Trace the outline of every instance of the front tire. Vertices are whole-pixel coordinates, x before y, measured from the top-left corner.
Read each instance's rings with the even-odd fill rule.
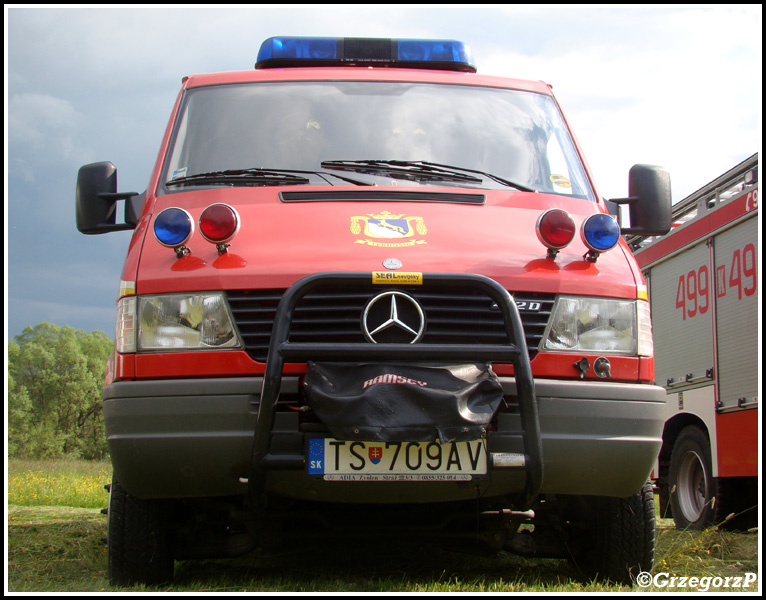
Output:
[[[573,557],[574,563],[587,578],[602,580],[607,579],[615,583],[632,585],[639,573],[651,571],[654,561],[656,539],[655,534],[655,513],[654,498],[651,483],[647,482],[640,492],[626,498],[598,497],[580,497],[581,512],[579,516],[580,524],[586,527],[579,530],[578,550]]]
[[[120,586],[128,586],[136,584],[159,585],[170,581],[173,576],[174,561],[168,524],[169,506],[167,501],[152,499],[140,499],[132,496],[114,479],[110,488],[108,514],[108,565],[110,584]]]

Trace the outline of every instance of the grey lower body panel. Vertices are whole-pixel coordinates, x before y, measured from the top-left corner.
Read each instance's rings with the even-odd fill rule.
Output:
[[[109,450],[116,477],[130,494],[145,498],[174,497],[210,497],[245,493],[248,487],[238,481],[248,472],[262,381],[261,377],[220,379],[117,382],[106,387],[103,394],[105,425]]]
[[[543,441],[543,454],[545,469],[542,493],[599,495],[625,497],[639,491],[646,482],[658,456],[662,441],[666,392],[659,386],[601,383],[585,383],[566,381],[539,381],[535,383]]]
[[[209,497],[247,493],[247,484],[240,480],[248,476],[262,380],[258,377],[214,379],[116,382],[104,390],[104,411],[109,449],[117,478],[130,493],[139,497]],[[665,389],[646,385],[535,380],[543,447],[543,493],[627,496],[639,490],[648,477],[659,451],[664,417]],[[470,485],[448,482],[337,482],[311,479],[302,468],[269,469],[269,492],[306,499],[335,501],[400,502],[471,499],[479,492],[485,496],[501,496],[515,493],[524,486],[524,476],[511,467],[492,467],[488,477]],[[497,430],[487,434],[489,453],[524,453],[518,434],[519,414],[511,411],[498,413]],[[297,430],[298,417],[289,413],[277,420],[272,440],[275,450],[294,455],[304,453],[304,435]],[[284,377],[281,393],[297,392],[297,377]],[[516,394],[513,378],[499,378],[509,398]]]

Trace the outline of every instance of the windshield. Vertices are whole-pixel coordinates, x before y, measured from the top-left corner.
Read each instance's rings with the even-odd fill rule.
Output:
[[[523,91],[474,86],[393,82],[278,82],[218,85],[187,90],[164,166],[162,183],[205,173],[247,169],[293,170],[328,173],[321,164],[336,161],[423,161],[485,173],[536,191],[595,199],[558,108],[550,96]],[[463,187],[503,188],[503,184],[488,177],[474,184],[428,178],[412,185],[459,185]],[[354,178],[388,178],[384,169],[359,168],[359,173],[347,174]],[[348,185],[354,182],[330,177],[319,179],[322,184]]]

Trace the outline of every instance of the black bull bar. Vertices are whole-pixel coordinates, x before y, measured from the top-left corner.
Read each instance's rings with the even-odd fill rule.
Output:
[[[267,472],[271,469],[304,469],[303,457],[271,454],[270,448],[284,365],[288,362],[304,362],[308,360],[321,360],[333,362],[353,361],[386,362],[495,362],[513,365],[524,442],[527,483],[522,499],[524,506],[517,507],[524,510],[529,508],[542,487],[543,477],[542,445],[534,383],[521,318],[510,293],[493,280],[477,274],[423,273],[422,285],[445,290],[470,287],[486,292],[500,309],[510,344],[417,344],[288,342],[294,310],[302,298],[320,286],[336,286],[340,288],[372,283],[371,272],[324,272],[306,276],[291,286],[280,300],[273,325],[256,422],[249,480],[250,495],[255,505],[261,505],[265,498]]]

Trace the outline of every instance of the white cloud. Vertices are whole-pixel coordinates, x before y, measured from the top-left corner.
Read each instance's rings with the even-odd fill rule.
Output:
[[[83,116],[75,110],[71,103],[67,100],[40,93],[22,93],[11,95],[9,101],[9,141],[31,145],[41,145],[49,140],[49,133],[53,132],[59,135],[72,133],[77,127]]]
[[[552,85],[593,169],[600,192],[607,197],[617,197],[627,193],[627,173],[632,164],[642,162],[660,164],[670,168],[675,200],[680,200],[760,148],[761,69],[761,33],[760,10],[746,8],[707,8],[693,9],[644,8],[625,11],[607,10],[600,18],[600,29],[608,31],[606,38],[589,38],[591,30],[581,21],[572,28],[583,27],[577,43],[563,44],[545,52],[497,51],[481,70],[528,79],[543,79]]]
[[[75,138],[85,117],[75,109],[70,101],[47,94],[32,92],[26,92],[11,95],[8,102],[8,142],[11,153],[9,160],[9,166],[16,175],[27,181],[34,181],[34,172],[45,168],[53,162],[75,160],[84,154],[78,149]]]

